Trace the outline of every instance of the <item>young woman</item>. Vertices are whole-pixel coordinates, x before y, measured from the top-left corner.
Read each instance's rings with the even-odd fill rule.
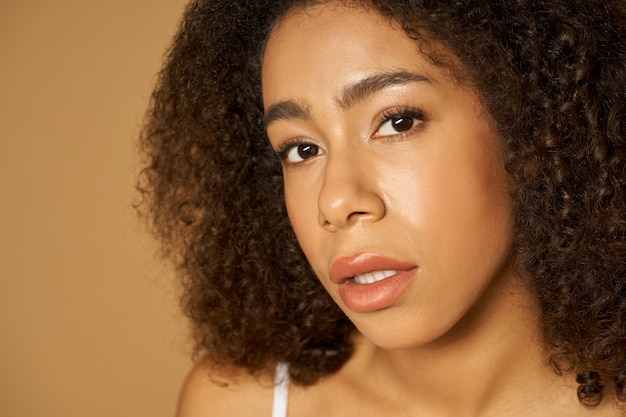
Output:
[[[625,132],[626,56],[623,3],[605,0],[563,1],[244,1],[237,3],[207,0],[191,2],[162,72],[142,140],[147,166],[141,186],[157,234],[180,269],[184,285],[184,306],[193,324],[199,362],[183,387],[178,416],[491,416],[622,416],[626,392],[626,156]]]

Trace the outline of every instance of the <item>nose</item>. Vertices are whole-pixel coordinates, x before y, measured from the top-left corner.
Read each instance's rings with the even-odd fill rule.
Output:
[[[385,203],[378,188],[376,178],[376,172],[368,161],[360,158],[356,155],[347,152],[343,154],[336,153],[328,158],[325,168],[322,187],[318,199],[318,221],[321,226],[330,231],[335,231],[362,222],[376,222],[384,217],[386,209]]]

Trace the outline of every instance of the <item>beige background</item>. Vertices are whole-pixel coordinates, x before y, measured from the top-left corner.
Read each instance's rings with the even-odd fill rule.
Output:
[[[134,147],[142,117],[165,48],[173,34],[183,8],[183,0],[31,0],[0,0],[0,417],[58,417],[173,416],[178,390],[189,364],[183,320],[178,316],[170,272],[153,257],[154,246],[144,233],[131,207],[137,165]]]

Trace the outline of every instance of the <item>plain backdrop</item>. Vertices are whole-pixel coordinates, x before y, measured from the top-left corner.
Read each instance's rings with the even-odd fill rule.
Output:
[[[0,0],[0,417],[156,417],[173,415],[180,385],[190,365],[184,320],[179,316],[172,274],[155,256],[155,245],[144,231],[132,208],[138,166],[135,146],[145,108],[164,53],[180,19],[185,2],[181,0]]]

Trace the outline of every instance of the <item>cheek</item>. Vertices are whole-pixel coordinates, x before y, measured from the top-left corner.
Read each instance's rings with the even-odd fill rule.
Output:
[[[437,172],[439,193],[433,194],[433,198],[424,204],[432,220],[427,226],[438,237],[432,241],[442,253],[447,253],[451,262],[461,275],[473,270],[480,276],[487,277],[506,261],[512,237],[512,212],[504,175],[488,158],[487,163],[479,158],[468,163],[456,165],[459,170],[456,175],[450,172]]]
[[[292,227],[296,235],[298,241],[307,258],[311,261],[309,254],[314,246],[314,238],[318,228],[316,198],[312,189],[310,192],[303,192],[303,187],[297,187],[286,182],[285,185],[285,199],[288,216]]]
[[[285,198],[289,219],[299,244],[308,262],[316,276],[319,278],[323,286],[333,295],[327,279],[325,279],[327,267],[326,262],[329,256],[327,251],[331,245],[323,244],[323,229],[319,226],[317,212],[317,199],[314,193],[291,193],[286,186],[285,191]],[[335,296],[335,300],[339,303],[339,299]]]
[[[299,242],[303,234],[303,229],[307,223],[306,219],[303,218],[303,213],[301,209],[302,202],[294,198],[292,194],[288,190],[285,186],[285,199],[288,217],[292,227]]]
[[[410,181],[396,180],[392,186],[405,191],[399,197],[397,207],[408,222],[407,231],[412,231],[411,238],[419,242],[422,250],[428,252],[427,258],[435,262],[430,267],[451,272],[451,276],[462,274],[462,270],[475,268],[488,269],[495,267],[506,257],[512,236],[512,210],[507,188],[507,179],[498,157],[486,146],[474,146],[455,147],[451,144],[428,154],[429,158],[424,160],[415,168]],[[485,139],[480,137],[472,138],[477,144]],[[459,269],[452,273],[451,268]]]

